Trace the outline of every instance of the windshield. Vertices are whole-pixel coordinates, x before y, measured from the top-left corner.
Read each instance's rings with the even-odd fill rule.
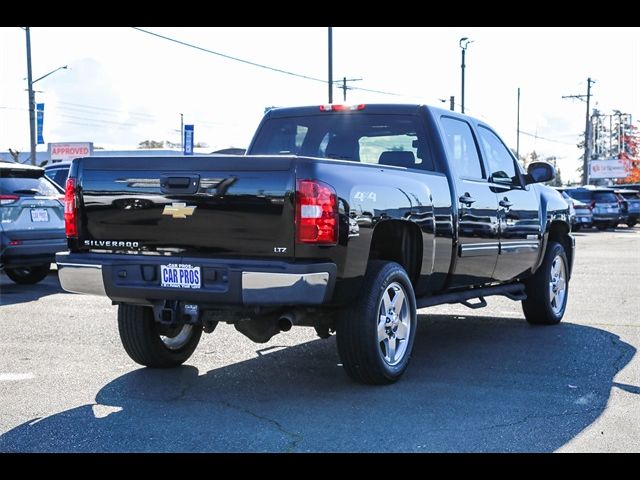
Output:
[[[424,134],[416,115],[356,114],[326,114],[268,119],[260,129],[250,153],[258,155],[295,155],[355,161],[364,163],[390,165],[433,170],[433,160],[427,155]]]
[[[611,192],[594,192],[594,198],[597,203],[617,203],[617,199],[615,195]]]

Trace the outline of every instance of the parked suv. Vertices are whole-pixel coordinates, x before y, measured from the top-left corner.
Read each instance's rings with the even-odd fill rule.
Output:
[[[44,172],[47,177],[59,186],[63,188],[65,187],[66,180],[68,176],[69,169],[71,162],[66,161],[64,162],[60,162],[49,164],[44,167]]]
[[[588,185],[583,187],[562,188],[569,196],[585,203],[591,208],[593,221],[593,225],[602,230],[609,228],[616,228],[621,214],[620,207],[618,200],[612,188],[598,187]]]
[[[572,231],[578,231],[582,228],[589,228],[592,226],[593,218],[592,212],[590,206],[587,204],[569,196],[566,192],[561,190],[560,192],[565,200],[566,200],[570,208],[570,216],[572,228]]]
[[[43,168],[12,163],[0,162],[0,269],[4,271],[12,281],[22,284],[34,284],[45,278],[49,271],[51,263],[55,261],[55,253],[66,250],[67,246],[65,235],[63,198],[61,190],[45,177]]]
[[[619,197],[620,201],[626,203],[626,218],[624,222],[630,227],[632,227],[637,224],[640,217],[640,194],[638,191],[629,189],[616,188],[613,192]]]

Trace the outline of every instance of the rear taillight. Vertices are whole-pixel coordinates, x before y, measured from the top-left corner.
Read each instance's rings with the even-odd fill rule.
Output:
[[[296,240],[300,243],[331,244],[336,244],[338,237],[338,209],[336,192],[331,186],[316,180],[298,180],[296,184]]]
[[[7,205],[13,203],[18,200],[19,197],[15,195],[7,195],[3,194],[1,195],[0,196],[0,205]]]
[[[78,233],[77,226],[77,216],[76,193],[76,178],[68,178],[66,182],[64,209],[65,229],[67,237],[77,237]]]

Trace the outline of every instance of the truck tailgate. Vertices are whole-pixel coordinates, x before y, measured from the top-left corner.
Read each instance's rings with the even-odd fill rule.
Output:
[[[83,158],[78,163],[78,178],[81,192],[80,245],[101,249],[110,249],[135,246],[146,250],[171,249],[197,254],[232,255],[236,257],[292,257],[294,244],[294,209],[291,197],[296,185],[292,157],[242,156],[195,156],[191,157],[139,157]]]

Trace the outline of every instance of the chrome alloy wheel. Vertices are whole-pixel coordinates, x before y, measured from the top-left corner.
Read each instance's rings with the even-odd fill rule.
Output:
[[[191,338],[193,327],[191,324],[186,324],[181,327],[177,327],[173,329],[168,329],[161,333],[160,337],[165,346],[170,350],[178,350],[185,346]]]
[[[385,362],[390,366],[394,366],[400,363],[404,358],[407,352],[408,342],[411,332],[411,319],[410,308],[404,288],[398,282],[392,282],[387,287],[380,301],[378,310],[379,314],[378,326],[377,330],[380,353]]]
[[[549,284],[549,296],[551,309],[554,315],[559,315],[562,311],[565,305],[565,301],[567,290],[566,265],[560,256],[556,256],[553,261],[551,266]]]

